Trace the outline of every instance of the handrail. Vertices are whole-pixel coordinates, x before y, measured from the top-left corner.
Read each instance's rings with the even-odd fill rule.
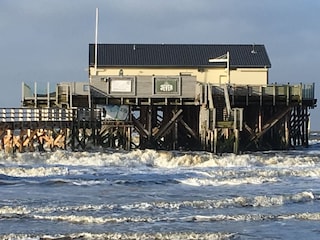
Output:
[[[43,122],[52,121],[56,122],[57,121],[72,121],[74,116],[73,111],[72,109],[54,108],[0,108],[0,122],[38,122],[42,121]]]
[[[92,121],[101,120],[101,110],[99,109],[80,108],[76,109],[68,108],[70,109],[62,108],[0,108],[0,122],[4,123],[19,122],[70,122],[74,120],[88,121]]]
[[[313,100],[315,95],[315,83],[311,84],[301,84],[302,90],[302,99],[305,100]]]
[[[228,85],[229,95],[250,96],[275,96],[273,95],[280,96],[299,96],[301,100],[313,100],[315,96],[315,83],[309,84],[305,84],[299,83],[301,84],[276,84],[258,85],[254,85],[234,84]],[[224,91],[224,85],[214,84],[210,83],[210,87],[212,87],[213,94],[218,94],[223,95]],[[205,85],[208,83],[202,83],[198,82],[203,85]]]

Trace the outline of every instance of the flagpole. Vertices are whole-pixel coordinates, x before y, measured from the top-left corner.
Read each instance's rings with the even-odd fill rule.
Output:
[[[97,59],[98,55],[97,57],[98,53],[98,16],[99,12],[97,7],[96,10],[96,17],[95,32],[95,62],[94,67],[95,71],[95,75],[97,75],[97,61],[98,57]]]

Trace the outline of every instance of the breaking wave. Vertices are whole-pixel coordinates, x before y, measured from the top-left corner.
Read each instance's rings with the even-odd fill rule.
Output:
[[[305,203],[320,199],[319,196],[317,196],[312,192],[305,191],[290,195],[270,196],[257,196],[251,197],[241,196],[232,198],[220,199],[189,201],[165,202],[158,201],[154,202],[142,202],[122,205],[120,204],[87,205],[73,206],[58,206],[35,208],[24,206],[4,206],[0,207],[0,219],[20,218],[49,220],[54,221],[64,221],[76,223],[94,223],[103,224],[109,222],[143,222],[166,221],[171,221],[167,218],[162,219],[149,217],[95,217],[87,215],[81,215],[81,213],[107,211],[127,212],[132,210],[137,211],[154,211],[158,209],[175,210],[184,208],[203,209],[214,209],[229,208],[268,207],[279,206],[288,204]],[[316,215],[310,215],[314,220]],[[77,212],[77,215],[69,214]]]
[[[318,153],[314,154],[312,150],[303,154],[276,152],[259,153],[238,155],[231,154],[227,154],[220,156],[205,152],[185,152],[145,150],[135,150],[128,152],[118,152],[114,151],[106,152],[102,151],[90,152],[80,152],[58,151],[51,153],[40,153],[36,152],[32,153],[17,153],[14,155],[10,155],[0,152],[0,165],[17,165],[44,164],[58,166],[100,166],[147,167],[169,168],[186,167],[241,167],[261,167],[265,166],[276,167],[311,167],[320,163],[320,158]],[[58,171],[66,172],[66,169],[55,167],[51,169],[42,169],[40,165],[38,168],[30,169],[20,169],[20,176],[24,174],[32,175],[36,172],[46,174],[54,174]]]

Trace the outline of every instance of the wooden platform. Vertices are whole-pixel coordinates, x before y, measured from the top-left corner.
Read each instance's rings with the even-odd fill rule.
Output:
[[[183,95],[184,89],[181,85],[181,95],[160,94],[146,95],[142,94],[146,89],[122,95],[117,92],[114,96],[111,87],[104,92],[91,85],[91,104],[98,108],[34,108],[0,109],[0,135],[3,148],[22,151],[31,149],[32,142],[41,150],[59,148],[77,150],[87,150],[91,145],[113,148],[130,150],[135,148],[142,149],[146,148],[172,150],[203,150],[215,153],[233,152],[238,153],[249,151],[269,150],[274,149],[288,149],[300,146],[308,146],[309,122],[309,110],[317,106],[314,96],[314,84],[279,85],[275,84],[262,86],[217,85],[195,82],[193,78],[187,77],[175,79],[179,83],[184,80],[190,80],[189,84],[193,84],[193,99],[189,89],[187,95]],[[102,105],[115,106],[125,105],[129,110],[128,117],[124,120],[104,120],[101,116],[101,110],[98,106]],[[29,96],[24,106],[31,100]],[[69,100],[74,100],[73,96],[68,96]],[[133,83],[137,80],[130,78]]]
[[[2,108],[0,111],[0,130],[1,148],[8,152],[8,153],[16,151],[22,152],[25,151],[36,151],[34,150],[44,151],[47,149],[53,150],[57,148],[65,149],[69,146],[75,148],[76,144],[74,143],[77,141],[81,143],[79,136],[75,136],[82,130],[80,129],[89,128],[91,129],[99,127],[100,119],[99,110],[93,109],[74,109],[52,108],[44,108],[40,109],[36,108]]]

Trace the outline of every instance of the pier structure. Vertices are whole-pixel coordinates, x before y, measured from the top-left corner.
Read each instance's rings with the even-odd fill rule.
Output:
[[[204,126],[201,136],[201,141],[205,149],[216,153],[229,152],[233,149],[233,152],[237,153],[247,151],[272,150],[281,150],[293,148],[300,146],[308,147],[308,138],[310,131],[310,109],[316,107],[316,101],[314,97],[314,84],[298,84],[294,85],[286,84],[282,85],[274,84],[255,86],[236,86],[238,85],[219,87],[210,85],[203,85],[205,91],[210,92],[207,107],[204,111],[206,122],[212,123]]]
[[[146,148],[172,150],[200,150],[209,151],[217,154],[227,152],[239,153],[249,151],[280,149],[288,149],[300,146],[308,146],[309,124],[310,109],[316,107],[315,90],[314,84],[285,84],[269,83],[268,72],[271,65],[265,47],[261,45],[179,45],[151,44],[89,44],[89,81],[84,83],[59,83],[53,91],[48,90],[43,94],[39,94],[23,83],[22,108],[47,109],[54,109],[72,112],[72,120],[66,122],[65,126],[49,134],[59,137],[58,131],[66,133],[64,148],[79,149],[87,149],[90,145],[129,150],[137,148],[142,149]],[[5,129],[5,132],[15,132],[17,126]],[[45,120],[38,121],[45,125]],[[78,112],[82,109],[87,109],[83,112]]]
[[[96,109],[79,108],[75,109],[57,108],[0,108],[0,135],[1,149],[8,153],[32,151],[52,151],[59,149],[84,150],[87,146],[88,139],[93,144],[97,144],[97,129],[100,129],[100,111]]]
[[[98,102],[103,93],[94,89],[98,87],[93,80],[91,91],[95,108],[36,108],[2,109],[1,130],[3,149],[17,149],[21,151],[36,149],[33,144],[38,146],[39,150],[60,148],[64,149],[69,148],[73,150],[87,150],[88,146],[97,145],[107,148],[119,148],[129,150],[138,148],[143,149],[147,148],[171,150],[203,150],[215,153],[252,151],[276,149],[288,149],[300,146],[308,146],[309,126],[309,109],[315,107],[314,90],[314,85],[301,84],[293,85],[240,86],[234,85],[218,86],[196,82],[194,78],[190,76],[179,77],[179,81],[186,82],[187,89],[193,97],[183,98],[174,98],[166,96],[155,98],[135,98],[114,95],[106,105]],[[116,81],[117,77],[110,77],[107,81]],[[136,77],[138,88],[140,82]],[[145,86],[142,80],[141,84]]]

